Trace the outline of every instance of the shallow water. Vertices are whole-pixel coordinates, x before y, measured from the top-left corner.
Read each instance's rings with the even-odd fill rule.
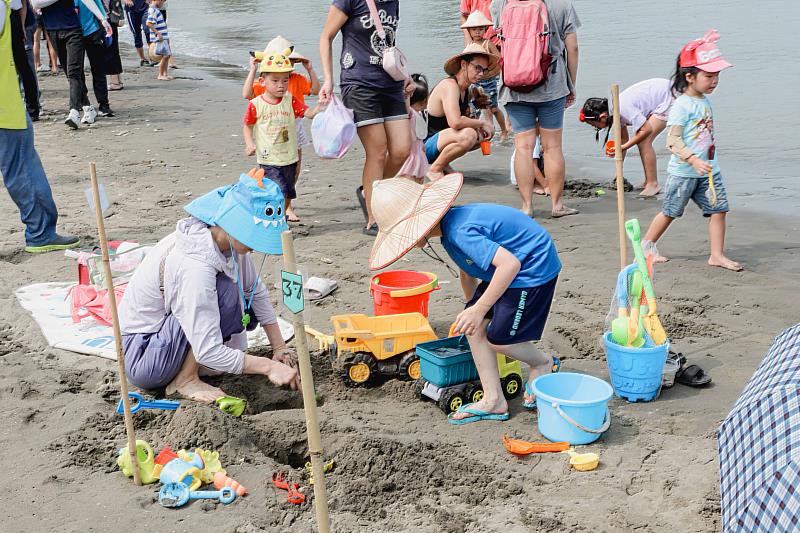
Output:
[[[751,0],[719,0],[712,2],[620,0],[616,2],[574,1],[583,26],[579,31],[580,61],[578,80],[578,102],[589,96],[607,96],[611,82],[625,86],[649,77],[670,77],[679,48],[689,39],[698,37],[714,26],[721,34],[720,49],[736,67],[723,72],[718,90],[711,96],[715,109],[720,163],[734,210],[743,207],[796,214],[799,203],[797,185],[800,139],[796,126],[800,112],[792,93],[800,81],[797,64],[789,52],[797,48],[792,36],[800,16],[800,3],[795,0],[774,0],[767,9],[757,9]],[[298,51],[311,58],[318,74],[323,75],[318,55],[318,37],[327,13],[328,1],[295,0],[282,3],[251,0],[194,0],[190,2],[173,1],[169,7],[169,20],[175,52],[246,66],[249,51],[263,49],[267,41],[279,33],[293,41]],[[413,70],[425,73],[433,81],[443,78],[442,63],[464,46],[458,23],[458,1],[402,0],[398,44],[409,58]],[[564,139],[568,176],[602,178],[614,176],[613,160],[604,157],[591,129],[577,121],[577,106],[567,110]],[[626,177],[635,182],[642,181],[643,172],[635,152],[626,165]],[[658,140],[660,179],[663,183],[668,155],[663,134]]]

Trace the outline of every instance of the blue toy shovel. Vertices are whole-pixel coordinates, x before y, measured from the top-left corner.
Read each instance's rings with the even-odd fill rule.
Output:
[[[141,409],[177,410],[180,405],[180,401],[170,400],[145,400],[140,393],[130,391],[128,394],[129,398],[132,400],[130,412],[135,413]],[[116,409],[117,414],[123,414],[123,402],[120,400]]]
[[[191,491],[186,484],[179,482],[164,484],[159,492],[159,502],[163,507],[172,508],[181,507],[193,499],[217,499],[222,503],[227,505],[236,499],[236,494],[231,487],[224,487],[218,491]]]

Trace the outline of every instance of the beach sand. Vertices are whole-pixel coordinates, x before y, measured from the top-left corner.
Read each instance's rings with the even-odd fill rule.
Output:
[[[347,389],[323,356],[313,356],[325,457],[337,460],[327,479],[334,531],[482,532],[487,531],[711,531],[720,530],[719,482],[715,432],[776,334],[797,320],[798,220],[740,211],[734,204],[728,227],[728,253],[747,268],[740,274],[707,267],[707,225],[694,207],[670,229],[659,248],[673,260],[657,267],[658,310],[676,349],[712,374],[714,385],[701,391],[676,384],[653,403],[630,404],[615,397],[611,402],[612,426],[598,442],[578,449],[601,454],[600,469],[589,473],[570,471],[566,455],[548,454],[517,458],[503,450],[502,434],[539,441],[536,414],[521,409],[521,400],[512,401],[510,421],[450,426],[437,406],[416,399],[413,383],[391,380],[368,389]],[[200,501],[177,510],[162,509],[154,500],[155,486],[136,487],[115,468],[116,449],[126,443],[122,419],[113,414],[118,397],[116,362],[50,349],[33,320],[15,301],[13,290],[27,283],[76,279],[76,264],[59,253],[32,255],[23,253],[23,228],[8,194],[0,194],[0,237],[0,400],[4,408],[0,459],[5,491],[2,529],[18,531],[311,531],[314,518],[312,505],[293,506],[269,483],[274,470],[287,468],[300,483],[307,451],[301,395],[275,389],[259,376],[221,379],[226,392],[249,398],[247,413],[239,420],[210,407],[185,402],[177,412],[144,412],[134,414],[137,436],[158,448],[205,447],[218,450],[229,474],[249,489],[249,495],[227,506]],[[111,95],[118,116],[72,132],[61,123],[68,89],[64,76],[42,78],[47,113],[36,127],[37,144],[60,210],[60,229],[80,235],[85,249],[97,243],[94,219],[84,199],[90,161],[95,161],[114,210],[105,221],[109,238],[153,242],[172,231],[185,203],[220,185],[231,183],[254,164],[243,152],[240,121],[245,108],[237,83],[217,79],[204,70],[180,69],[173,83],[156,82],[154,69],[128,68],[125,90]],[[548,199],[535,199],[536,217],[555,238],[564,265],[541,348],[562,358],[564,371],[583,372],[609,380],[600,340],[619,265],[615,192],[602,196],[568,195],[567,204],[582,209],[579,216],[550,220]],[[355,145],[342,161],[321,161],[307,147],[296,208],[304,223],[294,226],[298,260],[309,274],[337,279],[341,288],[331,296],[306,308],[306,323],[330,333],[330,314],[371,311],[367,259],[372,239],[361,234],[362,216],[353,193],[360,180],[363,150]],[[456,164],[467,176],[460,202],[490,201],[517,206],[518,195],[507,179],[510,148],[496,145],[491,158],[474,153]],[[443,288],[431,295],[431,324],[441,336],[463,304],[458,280],[417,250],[395,266],[437,272]],[[627,214],[647,226],[660,204],[626,194]],[[578,176],[600,185],[576,186],[577,193],[604,187],[610,176]],[[266,275],[272,285],[278,266],[274,261]]]

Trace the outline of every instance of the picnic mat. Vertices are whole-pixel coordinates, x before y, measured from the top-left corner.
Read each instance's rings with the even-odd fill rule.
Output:
[[[32,314],[50,346],[68,351],[116,360],[116,349],[112,328],[98,323],[92,318],[83,319],[80,323],[74,323],[71,314],[71,303],[68,295],[70,288],[74,286],[75,282],[51,282],[28,285],[15,290],[15,294],[21,306]],[[248,343],[250,347],[268,346],[269,342],[262,328],[258,328],[248,333]],[[284,339],[288,342],[294,335],[293,325],[278,316],[278,322]]]

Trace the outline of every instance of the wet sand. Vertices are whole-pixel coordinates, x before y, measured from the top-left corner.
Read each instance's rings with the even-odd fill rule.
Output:
[[[776,334],[797,320],[798,219],[773,218],[735,208],[729,219],[728,253],[747,268],[740,274],[707,267],[707,225],[693,206],[670,230],[659,247],[673,261],[656,269],[660,314],[676,350],[711,373],[715,384],[701,391],[676,384],[653,403],[630,404],[613,398],[611,429],[596,443],[578,450],[600,453],[601,467],[591,474],[571,471],[563,454],[511,457],[501,445],[502,434],[539,441],[535,415],[512,401],[510,422],[449,426],[439,408],[415,398],[413,383],[391,380],[368,389],[347,389],[323,356],[313,357],[325,454],[337,462],[327,481],[335,531],[483,532],[499,531],[719,531],[719,491],[715,431]],[[134,416],[138,436],[156,447],[208,447],[219,451],[227,471],[251,492],[228,507],[199,501],[178,510],[165,510],[154,502],[154,486],[136,487],[115,468],[115,449],[125,444],[124,424],[113,412],[118,396],[114,362],[50,349],[30,316],[17,304],[12,292],[23,283],[75,280],[75,263],[59,253],[33,256],[22,253],[23,229],[8,195],[1,194],[0,209],[6,214],[0,227],[0,399],[5,407],[0,464],[5,475],[4,521],[18,531],[311,531],[314,513],[310,505],[292,506],[269,483],[275,469],[289,469],[300,482],[307,451],[300,394],[276,390],[260,377],[228,377],[219,382],[229,393],[250,399],[247,414],[237,420],[207,406],[186,403],[175,413],[141,412]],[[66,101],[66,79],[45,77],[42,85],[47,110],[59,109],[36,125],[37,145],[59,205],[61,229],[81,236],[86,249],[97,243],[93,218],[84,199],[89,161],[96,161],[115,213],[105,220],[109,238],[153,242],[171,231],[187,201],[233,180],[254,163],[242,153],[241,119],[245,106],[236,83],[218,80],[202,70],[181,69],[174,83],[157,83],[153,69],[129,68],[124,91],[111,94],[117,116],[72,133],[61,122]],[[554,235],[564,267],[541,348],[562,358],[563,368],[609,379],[600,340],[618,269],[615,195],[577,194],[603,187],[608,176],[572,176],[600,185],[578,186],[566,201],[583,212],[578,216],[550,220],[547,200],[536,198],[536,217]],[[298,259],[310,274],[338,279],[339,291],[307,308],[306,322],[329,333],[331,314],[371,311],[366,261],[372,240],[359,232],[363,219],[354,197],[364,153],[358,145],[341,161],[320,161],[307,148],[296,210],[304,221],[295,227]],[[461,201],[491,201],[516,206],[519,198],[507,178],[510,148],[495,145],[492,157],[472,154],[456,165],[467,177]],[[431,295],[431,325],[442,336],[463,302],[458,281],[421,253],[413,252],[396,266],[438,272],[443,288]],[[643,201],[628,192],[626,209],[646,226],[659,207],[658,201]],[[276,269],[266,275],[274,283]]]

